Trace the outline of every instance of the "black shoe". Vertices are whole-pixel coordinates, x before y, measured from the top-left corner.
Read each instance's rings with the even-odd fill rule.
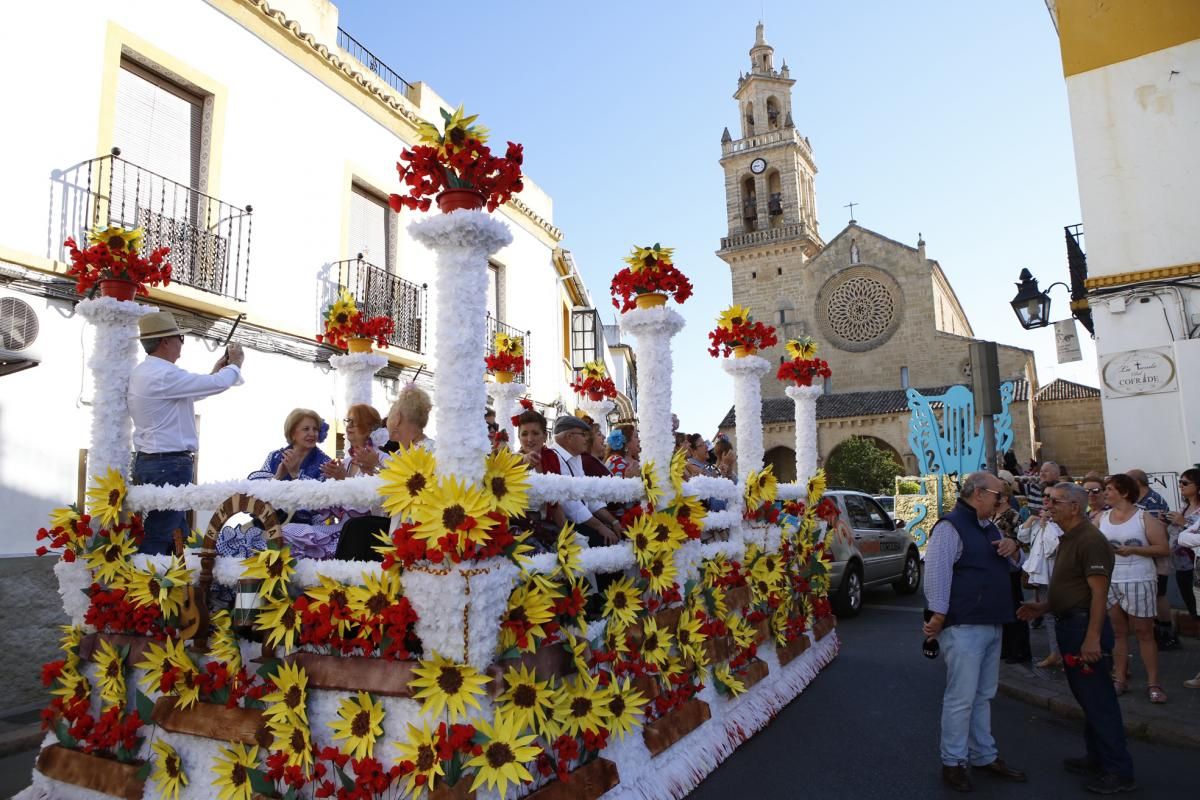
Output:
[[[1023,783],[1027,781],[1027,776],[1024,772],[1011,767],[999,758],[997,758],[989,764],[980,766],[973,766],[973,769],[986,772],[994,776],[1010,781]]]
[[[1113,774],[1104,774],[1084,784],[1084,788],[1090,792],[1104,795],[1134,791],[1139,788],[1133,778],[1122,778]]]
[[[1171,651],[1181,649],[1181,644],[1177,636],[1173,633],[1165,633],[1158,641],[1157,645],[1159,651]]]
[[[1104,774],[1101,767],[1086,757],[1081,758],[1064,758],[1063,765],[1067,772],[1074,774],[1078,774],[1094,776],[1098,777]]]
[[[942,781],[955,790],[961,792],[969,792],[973,791],[967,768],[961,765],[955,766],[947,766],[943,765],[942,770]]]

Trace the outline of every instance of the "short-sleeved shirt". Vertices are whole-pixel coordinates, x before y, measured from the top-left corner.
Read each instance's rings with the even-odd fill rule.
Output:
[[[1165,520],[1165,515],[1169,508],[1168,504],[1162,496],[1154,490],[1150,489],[1145,496],[1137,501],[1136,505],[1161,520]]]
[[[1059,541],[1056,561],[1049,585],[1048,599],[1050,612],[1058,614],[1071,610],[1090,609],[1092,593],[1087,581],[1088,576],[1101,575],[1110,580],[1115,561],[1113,548],[1103,534],[1089,521],[1084,521],[1062,535]]]

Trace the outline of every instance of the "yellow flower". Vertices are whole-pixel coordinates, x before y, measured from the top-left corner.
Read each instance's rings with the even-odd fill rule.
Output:
[[[704,581],[704,585],[709,588],[713,588],[717,585],[717,581],[729,574],[732,569],[732,565],[727,560],[723,554],[718,553],[711,558],[705,561],[703,568]]]
[[[308,721],[306,708],[307,692],[307,675],[303,667],[285,661],[280,663],[279,667],[269,680],[274,687],[273,691],[263,696],[262,700],[267,706],[263,714],[271,719],[292,719],[307,727]]]
[[[164,647],[152,641],[148,642],[147,647],[143,652],[143,660],[134,665],[136,669],[143,670],[145,674],[138,683],[147,691],[159,691],[162,676],[166,668],[170,654],[169,648],[172,640],[167,639]]]
[[[790,617],[792,604],[790,593],[785,593],[783,596],[779,605],[772,614],[771,622],[771,626],[775,642],[777,646],[783,646],[787,643],[786,632],[786,627]]]
[[[422,721],[422,727],[418,728],[411,723],[407,723],[408,735],[407,742],[393,742],[398,751],[398,761],[406,761],[414,764],[414,770],[407,775],[406,795],[417,797],[422,788],[417,785],[417,779],[420,775],[425,777],[424,790],[432,790],[437,777],[445,775],[437,753],[437,733],[429,729],[427,721]]]
[[[557,541],[556,551],[558,564],[557,569],[568,582],[573,582],[575,578],[583,574],[582,561],[582,549],[577,540],[574,525],[568,522],[561,528]]]
[[[377,492],[383,497],[383,506],[389,515],[411,516],[414,508],[423,503],[436,485],[436,462],[433,454],[423,447],[404,447],[388,461],[380,473],[381,482]]]
[[[238,637],[232,630],[230,613],[226,610],[221,610],[212,614],[210,622],[210,639],[208,656],[216,661],[225,663],[227,675],[231,677],[237,673],[242,663]]]
[[[621,740],[636,727],[640,727],[642,723],[643,709],[649,700],[633,686],[631,679],[627,677],[613,681],[606,709],[610,717],[609,732]]]
[[[636,273],[648,268],[654,268],[659,260],[665,265],[672,265],[673,248],[665,248],[656,242],[652,247],[633,246],[630,256],[625,257],[624,262],[630,266],[632,272]]]
[[[681,659],[675,656],[670,656],[661,670],[663,685],[669,688],[674,685],[672,679],[682,675],[687,671]]]
[[[476,721],[477,736],[484,738],[478,745],[483,749],[479,755],[466,762],[465,767],[477,769],[470,791],[475,791],[482,787],[495,788],[503,799],[506,795],[507,787],[510,780],[515,786],[532,782],[533,778],[524,764],[537,758],[543,748],[535,744],[536,735],[522,736],[514,721],[500,715],[495,720],[494,726],[484,720]]]
[[[178,615],[186,598],[186,591],[191,582],[191,571],[186,568],[181,557],[173,556],[166,572],[159,574],[157,564],[149,564],[147,571],[131,568],[126,571],[126,584],[130,600],[141,607],[158,606],[165,618],[171,619]]]
[[[673,452],[670,464],[670,478],[675,497],[679,497],[683,492],[683,486],[685,471],[687,460],[687,452],[683,449],[678,449]]]
[[[605,600],[602,613],[609,621],[610,626],[616,625],[623,629],[635,622],[643,607],[639,590],[635,586],[631,578],[627,576],[623,576],[606,587],[604,594]]]
[[[584,377],[599,380],[607,376],[607,371],[603,361],[589,361],[584,364],[581,371]]]
[[[102,229],[98,228],[88,233],[88,243],[92,245],[103,243],[107,245],[113,251],[124,250],[136,253],[141,249],[144,233],[142,228],[125,229],[118,227],[110,227]]]
[[[568,653],[572,658],[576,671],[580,674],[587,674],[591,671],[588,659],[590,652],[589,642],[586,638],[586,621],[582,614],[577,621],[583,628],[584,636],[577,637],[570,629],[563,629],[565,647]]]
[[[782,562],[776,554],[764,553],[755,560],[750,571],[749,581],[756,603],[766,602],[772,591],[781,588],[784,578],[784,574]]]
[[[650,509],[654,509],[661,500],[663,496],[662,488],[659,485],[654,470],[654,465],[652,461],[644,461],[641,466],[641,476],[647,503]]]
[[[703,667],[707,660],[707,649],[703,646],[707,638],[701,629],[701,622],[698,616],[689,608],[682,612],[676,628],[676,642],[683,656]]]
[[[165,800],[177,800],[181,787],[188,786],[188,779],[183,769],[181,759],[173,747],[163,739],[156,739],[151,746],[155,757],[153,770],[150,776],[152,781],[158,788],[157,796]]]
[[[728,691],[730,695],[735,697],[745,692],[746,688],[743,682],[736,677],[727,665],[722,665],[714,668],[714,677],[716,681]]]
[[[363,585],[351,587],[348,592],[347,604],[350,611],[356,618],[369,620],[379,616],[388,608],[397,602],[402,595],[402,589],[398,575],[389,571],[378,573],[371,571],[363,571],[362,576]]]
[[[473,139],[481,144],[487,143],[488,129],[480,125],[471,125],[477,119],[477,115],[465,116],[462,104],[452,114],[440,109],[444,124],[444,131],[438,129],[435,125],[425,122],[419,124],[418,135],[422,144],[436,147],[440,156],[447,157],[465,148],[466,141]]]
[[[268,634],[267,643],[270,648],[282,644],[287,651],[294,650],[296,639],[301,629],[301,618],[294,608],[291,599],[286,597],[266,601],[260,609],[255,622],[255,628]]]
[[[347,326],[352,318],[359,313],[354,298],[348,289],[343,288],[335,301],[327,311],[326,316],[327,328],[336,330]]]
[[[638,517],[627,530],[627,535],[631,543],[636,562],[641,567],[647,567],[660,552],[661,548],[655,540],[655,535],[653,515],[644,513]]]
[[[497,330],[494,340],[495,349],[498,354],[505,354],[510,356],[519,357],[524,356],[523,337],[510,335]]]
[[[659,552],[655,556],[645,568],[648,574],[649,587],[651,591],[660,595],[675,585],[677,576],[677,569],[672,556]]]
[[[826,477],[824,469],[819,469],[809,480],[807,488],[807,509],[812,509],[814,514],[817,505],[818,505],[827,488]]]
[[[64,698],[85,698],[90,697],[92,687],[86,676],[73,670],[64,670],[59,676],[54,687],[51,691],[52,695]]]
[[[449,722],[453,723],[467,716],[467,705],[480,709],[477,697],[484,695],[484,687],[488,682],[488,678],[469,665],[456,663],[434,653],[432,659],[423,661],[413,671],[415,677],[410,682],[410,687],[419,690],[412,695],[413,699],[422,701],[422,713],[431,716],[439,716],[445,710]]]
[[[258,747],[234,743],[229,747],[223,748],[220,755],[215,759],[213,770],[218,778],[211,784],[221,789],[217,800],[252,800],[253,790],[248,771],[258,768]]]
[[[93,476],[94,482],[87,492],[87,506],[92,516],[104,527],[113,527],[118,521],[127,491],[127,487],[121,474],[115,468],[110,468],[100,477]]]
[[[607,727],[610,716],[608,708],[608,691],[599,689],[595,678],[585,674],[581,674],[572,679],[564,682],[556,696],[555,711],[554,716],[560,727],[561,732],[573,736],[581,736],[586,730],[596,734]]]
[[[242,574],[242,578],[263,580],[258,589],[258,595],[263,598],[271,598],[277,594],[277,589],[282,589],[285,596],[288,583],[295,572],[295,559],[291,557],[290,549],[287,545],[276,549],[269,548],[258,552],[241,562],[246,569]]]
[[[372,756],[375,741],[383,733],[382,724],[384,713],[382,702],[376,700],[367,692],[359,691],[356,696],[345,698],[339,703],[338,711],[339,721],[327,723],[334,733],[333,738],[335,743],[341,740],[346,740],[345,745],[338,745],[341,752],[355,759],[367,758]]]
[[[127,702],[124,669],[124,655],[106,640],[101,639],[100,644],[93,657],[97,670],[96,675],[102,703],[102,710],[107,710],[114,706],[124,706]]]
[[[49,519],[49,529],[62,528],[71,528],[80,517],[78,511],[72,506],[57,508],[51,511]]]
[[[418,524],[414,532],[415,537],[435,546],[440,538],[453,534],[457,537],[459,553],[467,540],[486,545],[490,530],[496,525],[496,521],[487,516],[490,504],[479,488],[462,483],[456,476],[446,476],[430,493],[424,502],[417,506],[414,516]]]
[[[725,620],[727,628],[737,647],[744,650],[753,644],[756,637],[756,631],[740,614],[735,612],[727,616]]]
[[[186,642],[182,640],[176,641],[168,639],[166,643],[167,658],[166,665],[178,670],[178,676],[170,692],[177,697],[177,707],[185,709],[199,702],[199,695],[200,689],[198,668],[186,647]]]
[[[673,642],[673,638],[669,632],[659,628],[653,617],[648,617],[644,620],[642,632],[642,641],[640,647],[641,657],[648,663],[661,667],[667,662]]]
[[[531,668],[525,666],[508,669],[505,674],[506,690],[496,699],[497,718],[503,716],[507,718],[521,731],[529,730],[537,734],[544,734],[548,732],[548,722],[552,720],[548,715],[554,707],[554,693],[547,681],[540,681]]]
[[[751,313],[750,308],[734,304],[730,306],[722,312],[718,320],[718,328],[728,330],[732,330],[738,326],[751,321]]]
[[[673,506],[674,514],[679,521],[689,520],[700,530],[704,529],[707,512],[702,502],[694,496],[680,493],[676,496]]]
[[[94,571],[94,580],[109,585],[121,585],[124,580],[124,574],[129,567],[129,559],[137,550],[137,546],[125,531],[113,530],[107,539],[98,536],[95,541],[103,543],[86,555],[87,566]]]
[[[306,724],[288,716],[269,719],[268,728],[274,739],[273,749],[285,753],[287,765],[300,767],[306,776],[310,774],[313,760],[311,732]]]
[[[505,614],[501,621],[528,625],[526,643],[520,650],[533,653],[537,648],[537,640],[545,637],[546,633],[542,626],[553,619],[552,600],[535,582],[526,582],[515,588],[510,595]],[[505,649],[520,645],[513,627],[505,626],[501,630],[501,647]]]
[[[491,510],[500,512],[509,517],[522,515],[528,507],[529,475],[523,456],[505,448],[489,455],[485,460],[485,469],[482,481],[485,495],[490,502]]]
[[[748,510],[755,509],[764,504],[773,502],[776,498],[778,482],[773,472],[773,465],[768,464],[760,471],[751,472],[746,479],[744,493],[745,503]]]
[[[64,655],[64,668],[70,670],[77,668],[79,664],[79,650],[83,636],[82,627],[71,625],[60,625],[59,628],[62,633],[59,645]]]
[[[651,536],[659,552],[666,554],[673,553],[679,546],[688,537],[673,514],[665,512],[656,512],[650,519]]]
[[[785,347],[788,358],[794,360],[809,360],[814,359],[818,350],[816,340],[809,336],[802,336],[787,341]]]

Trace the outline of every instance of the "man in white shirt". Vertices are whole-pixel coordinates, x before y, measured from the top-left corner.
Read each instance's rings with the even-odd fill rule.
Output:
[[[209,375],[190,373],[176,366],[188,330],[179,328],[171,312],[155,312],[139,319],[139,338],[148,357],[133,370],[128,391],[128,409],[134,425],[133,440],[135,454],[131,476],[133,484],[184,485],[193,481],[193,458],[199,445],[194,416],[194,401],[223,391],[242,382],[240,370],[244,355],[240,344],[230,344]],[[183,510],[157,510],[147,513],[144,522],[145,536],[139,552],[151,554],[173,553],[173,532],[178,529],[186,533],[186,519]]]
[[[556,419],[554,426],[554,440],[547,447],[548,455],[542,459],[547,472],[556,471],[562,475],[586,477],[580,455],[587,450],[592,432],[590,425],[575,416],[564,415]],[[580,500],[568,500],[561,503],[568,520],[576,525],[588,538],[592,546],[616,544],[620,541],[622,530],[621,525],[602,502],[596,501],[586,503]]]

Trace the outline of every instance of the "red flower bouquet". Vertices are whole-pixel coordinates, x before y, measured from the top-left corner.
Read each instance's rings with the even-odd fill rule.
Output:
[[[137,253],[141,246],[143,233],[141,229],[109,228],[92,232],[88,237],[88,247],[81,249],[73,237],[63,242],[69,250],[72,263],[66,274],[76,278],[76,289],[81,294],[90,294],[98,283],[110,280],[133,283],[137,295],[148,296],[148,286],[168,285],[173,267],[164,261],[171,248],[162,247],[154,249],[146,259]]]
[[[465,116],[461,105],[453,114],[441,110],[445,130],[424,122],[419,129],[420,144],[402,151],[397,168],[401,182],[407,187],[407,194],[390,194],[389,201],[391,208],[398,213],[404,208],[426,211],[430,208],[431,198],[448,190],[467,190],[479,196],[478,207],[485,204],[490,213],[523,189],[522,172],[523,146],[509,141],[504,157],[493,156],[487,144],[488,130],[482,126],[472,125],[477,116]],[[443,211],[453,210],[443,206]]]
[[[593,400],[600,400],[604,398],[615,398],[618,392],[611,377],[607,376],[605,365],[601,361],[585,362],[584,366],[572,381],[571,387],[575,393],[581,396],[586,395]]]
[[[674,249],[662,247],[657,243],[650,247],[634,247],[630,256],[624,258],[628,267],[621,270],[613,277],[610,288],[614,305],[621,313],[637,307],[651,307],[664,304],[668,295],[672,296],[676,302],[682,304],[692,295],[693,288],[688,278],[673,265],[671,258]]]
[[[523,338],[518,336],[512,336],[502,331],[497,331],[494,338],[494,353],[485,356],[485,364],[488,370],[494,372],[517,373],[522,372],[529,361],[524,357]]]
[[[726,309],[719,318],[717,328],[707,334],[711,343],[709,353],[714,357],[722,356],[727,357],[736,351],[739,357],[773,346],[777,343],[775,328],[753,320],[749,308],[733,305]]]
[[[785,346],[787,353],[791,360],[781,364],[777,372],[777,378],[782,381],[791,381],[798,386],[811,386],[814,378],[827,378],[831,376],[831,371],[827,362],[816,357],[817,346],[815,340],[806,336],[789,340]]]
[[[354,298],[347,289],[343,289],[338,298],[324,313],[324,332],[315,337],[318,342],[323,342],[339,348],[347,348],[352,339],[364,339],[373,341],[378,347],[386,347],[387,338],[393,334],[395,329],[394,320],[385,316],[366,318],[357,308]]]

